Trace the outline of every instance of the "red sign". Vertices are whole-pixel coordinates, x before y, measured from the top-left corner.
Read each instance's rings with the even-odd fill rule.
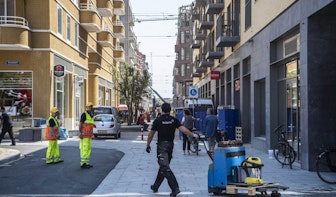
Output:
[[[211,71],[210,75],[210,79],[213,80],[219,80],[220,78],[220,71]]]
[[[57,77],[63,77],[65,74],[65,69],[63,65],[55,65],[54,68],[54,75]]]

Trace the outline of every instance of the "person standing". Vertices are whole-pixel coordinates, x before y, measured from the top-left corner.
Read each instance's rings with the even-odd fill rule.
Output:
[[[93,131],[94,126],[95,128],[94,122],[93,115],[94,117],[93,110],[93,104],[89,101],[86,105],[86,111],[81,115],[79,127],[80,135],[79,134],[80,142],[79,146],[80,152],[80,156],[81,160],[80,162],[81,168],[87,169],[93,167],[90,163],[91,148],[92,140],[93,136],[94,138]]]
[[[180,193],[179,186],[175,176],[171,169],[169,165],[172,158],[174,144],[175,130],[178,129],[187,135],[194,137],[194,134],[180,123],[178,119],[170,115],[171,107],[169,103],[163,103],[161,107],[162,111],[161,116],[155,119],[153,123],[150,131],[148,135],[147,142],[146,152],[150,153],[151,149],[150,144],[157,130],[158,133],[157,150],[157,156],[159,167],[158,173],[155,182],[150,187],[154,193],[157,192],[165,177],[166,178],[170,187],[173,192],[169,196],[174,197]]]
[[[213,110],[212,108],[208,108],[207,110],[207,114],[205,118],[205,124],[206,136],[208,141],[209,149],[210,153],[213,154],[216,143],[217,130],[218,122],[217,116],[213,114]]]
[[[4,106],[2,106],[1,105],[0,110],[2,113],[2,115],[0,117],[2,129],[0,136],[0,144],[6,133],[8,132],[9,136],[10,137],[12,142],[11,146],[15,146],[16,145],[15,138],[13,132],[13,127],[11,119],[9,115],[7,114]]]
[[[45,139],[49,141],[48,147],[46,153],[46,164],[49,164],[60,163],[64,161],[60,159],[60,152],[58,143],[59,131],[59,123],[57,119],[59,116],[59,112],[57,108],[56,107],[52,107],[50,110],[51,115],[49,117],[47,122],[46,133]]]
[[[189,109],[184,109],[184,115],[181,122],[183,125],[184,126],[191,131],[193,130],[194,126],[194,121],[200,120],[196,118],[194,118],[191,114],[191,113]],[[184,133],[182,133],[183,139],[183,150],[184,156],[186,153],[186,147],[189,155],[190,153],[190,141],[188,140],[188,136]]]

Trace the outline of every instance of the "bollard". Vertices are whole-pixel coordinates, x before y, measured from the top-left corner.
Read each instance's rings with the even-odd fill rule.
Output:
[[[144,140],[143,131],[143,126],[141,126],[141,140]]]

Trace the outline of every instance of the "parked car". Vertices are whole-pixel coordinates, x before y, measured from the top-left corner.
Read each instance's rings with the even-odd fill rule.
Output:
[[[95,137],[104,136],[113,136],[118,139],[119,137],[120,139],[120,122],[118,122],[114,115],[110,114],[99,114],[94,116],[94,121],[96,126],[93,131],[93,133]]]

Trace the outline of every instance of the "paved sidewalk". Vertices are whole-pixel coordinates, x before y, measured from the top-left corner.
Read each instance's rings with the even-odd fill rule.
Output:
[[[151,145],[153,151],[149,154],[145,152],[146,141],[140,138],[134,141],[128,140],[109,140],[117,150],[123,151],[125,155],[117,165],[106,177],[94,192],[89,196],[127,196],[131,197],[140,196],[169,196],[170,190],[166,181],[164,181],[160,188],[158,193],[153,194],[149,187],[154,182],[158,168],[155,154],[156,150],[156,145],[154,139]],[[249,144],[245,144],[246,152],[246,157],[251,156],[256,156],[261,158],[264,164],[262,171],[262,176],[264,182],[268,182],[278,183],[289,188],[288,190],[279,192],[284,196],[309,196],[315,194],[315,196],[324,196],[323,192],[329,196],[336,196],[336,185],[330,185],[323,182],[317,177],[316,172],[311,172],[299,169],[299,164],[295,163],[292,170],[287,166],[283,168],[275,159],[269,159],[268,154],[257,150]],[[177,138],[175,141],[175,147],[171,167],[176,176],[179,183],[181,192],[178,196],[188,197],[189,196],[195,197],[214,196],[208,193],[207,182],[208,167],[212,162],[206,153],[202,143],[201,144],[201,152],[197,157],[195,154],[187,155],[183,155],[182,148],[182,141]],[[12,159],[16,159],[20,156],[20,152],[9,148],[0,148],[0,163],[8,162]],[[69,138],[68,141],[77,141],[79,138]]]

